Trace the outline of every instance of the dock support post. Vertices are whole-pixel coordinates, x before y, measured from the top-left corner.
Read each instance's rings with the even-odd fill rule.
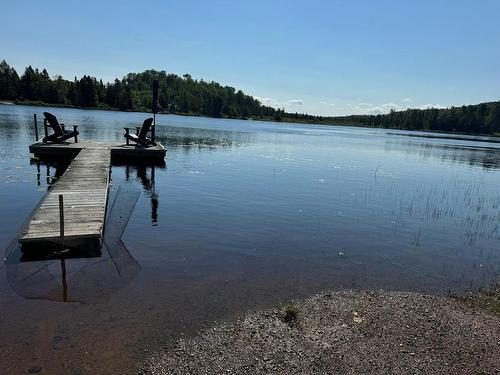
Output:
[[[128,147],[129,143],[129,137],[128,139],[129,132],[129,128],[125,128],[126,134],[126,144]]]
[[[61,238],[64,237],[64,214],[63,199],[63,195],[61,194],[59,194],[59,205],[60,223],[60,236]]]
[[[77,131],[77,127],[78,127],[77,125],[73,125],[75,135],[74,137],[75,143],[78,143],[78,137],[76,133]]]
[[[39,138],[38,134],[37,117],[36,112],[34,115],[34,122],[35,138],[38,143]]]

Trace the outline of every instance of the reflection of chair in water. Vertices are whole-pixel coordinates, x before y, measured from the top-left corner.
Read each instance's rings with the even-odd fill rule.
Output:
[[[151,200],[151,215],[152,223],[154,224],[158,222],[158,210],[159,204],[158,195],[155,189],[155,164],[151,165],[151,172],[149,177],[147,171],[147,165],[143,163],[140,163],[135,165],[137,176],[146,191],[150,192]],[[130,168],[131,164],[127,162],[125,171],[127,180],[131,179],[130,178]]]
[[[50,113],[44,111],[45,120],[44,118],[44,123],[45,137],[41,140],[45,143],[47,142],[60,143],[70,138],[74,138],[75,144],[77,141],[77,137],[79,133],[75,124],[73,127],[73,131],[65,130],[64,125],[59,123],[56,117]],[[47,128],[51,127],[54,133],[50,135],[47,134]]]

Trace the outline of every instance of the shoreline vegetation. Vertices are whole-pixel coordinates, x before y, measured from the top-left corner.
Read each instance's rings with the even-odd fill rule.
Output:
[[[158,102],[160,113],[220,118],[247,119],[321,125],[336,125],[406,130],[412,130],[473,135],[500,136],[500,101],[448,108],[410,109],[403,111],[392,110],[387,114],[339,116],[317,116],[304,113],[291,113],[281,109],[263,105],[260,101],[232,87],[223,86],[216,82],[193,79],[188,73],[181,76],[163,71],[147,70],[141,73],[129,73],[120,80],[116,79],[110,83],[105,83],[100,79],[85,75],[79,79],[75,77],[73,81],[65,80],[59,75],[50,77],[46,69],[41,70],[28,66],[21,76],[3,59],[0,63],[0,100],[6,103],[86,109],[149,112],[152,99],[151,86],[152,79],[158,79],[160,88]]]
[[[193,337],[180,339],[148,357],[138,371],[142,374],[176,374],[199,373],[213,374],[222,373],[240,374],[253,373],[257,374],[278,373],[296,374],[317,373],[343,373],[348,374],[371,373],[421,373],[446,374],[497,373],[500,368],[500,290],[498,286],[488,291],[478,291],[461,296],[433,296],[421,293],[347,290],[321,293],[307,299],[286,304],[274,309],[247,313],[233,322],[220,324],[203,330]]]

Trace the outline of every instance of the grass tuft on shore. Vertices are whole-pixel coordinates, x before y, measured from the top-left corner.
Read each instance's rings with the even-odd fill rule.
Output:
[[[293,326],[296,322],[298,318],[299,310],[299,305],[291,302],[282,306],[281,311],[281,320],[291,326]]]
[[[456,299],[463,302],[469,306],[475,308],[479,308],[494,314],[500,317],[500,284],[496,284],[488,288],[470,292],[464,296],[455,296]]]

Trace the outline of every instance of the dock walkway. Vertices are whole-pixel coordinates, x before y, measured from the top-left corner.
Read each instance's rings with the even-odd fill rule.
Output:
[[[58,243],[64,243],[83,238],[100,240],[103,230],[108,192],[110,158],[111,157],[109,144],[87,143],[78,153],[65,172],[41,202],[19,240],[22,244],[42,241]],[[59,195],[63,194],[64,208],[64,237],[60,237]]]
[[[163,160],[167,150],[160,144],[146,148],[134,145],[126,145],[109,142],[74,142],[51,143],[36,142],[29,147],[31,153],[40,158],[59,159],[73,159],[65,172],[56,182],[38,205],[28,223],[18,239],[22,246],[22,251],[36,250],[47,245],[51,247],[55,244],[71,247],[84,245],[84,247],[100,246],[104,228],[108,195],[109,173],[112,159],[123,160],[121,159],[152,162],[156,160]],[[61,236],[60,219],[59,195],[63,196],[64,232]]]

